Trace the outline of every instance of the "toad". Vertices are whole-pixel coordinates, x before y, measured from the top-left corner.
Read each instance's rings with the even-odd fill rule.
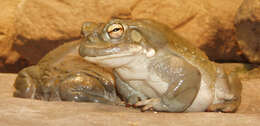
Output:
[[[112,68],[116,79],[116,86],[119,96],[129,105],[139,107],[144,111],[148,110],[172,112],[210,111],[233,112],[238,108],[241,98],[241,84],[239,79],[234,72],[228,73],[218,64],[209,60],[205,53],[174,32],[167,26],[152,20],[140,19],[133,20],[121,19],[112,19],[106,23],[99,23],[87,22],[83,25],[82,30],[83,37],[79,49],[79,53],[86,61],[94,63],[107,68]]]
[[[14,84],[15,89],[16,89],[13,95],[16,97],[37,99],[49,101],[65,101],[88,102],[96,102],[110,104],[114,104],[117,99],[115,88],[115,82],[114,78],[111,73],[107,70],[101,67],[96,66],[96,65],[86,61],[80,56],[78,52],[79,48],[79,41],[73,41],[75,42],[66,43],[55,49],[42,58],[37,65],[30,66],[24,69],[19,72]]]

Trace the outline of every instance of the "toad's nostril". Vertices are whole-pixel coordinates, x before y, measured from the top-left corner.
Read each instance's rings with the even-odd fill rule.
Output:
[[[98,25],[97,23],[91,22],[87,22],[82,25],[81,34],[86,37],[90,34],[96,29],[97,29]]]

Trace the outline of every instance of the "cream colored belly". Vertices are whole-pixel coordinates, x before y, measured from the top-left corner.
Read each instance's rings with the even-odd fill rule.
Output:
[[[200,89],[194,101],[190,107],[185,111],[188,112],[195,112],[204,111],[209,107],[207,106],[211,105],[214,99],[214,96],[208,85],[202,80],[201,84]]]
[[[130,85],[131,87],[147,96],[148,97],[152,98],[153,97],[159,97],[164,93],[167,91],[168,87],[168,83],[167,83],[163,81],[154,73],[150,71],[149,73],[148,70],[142,69],[136,69],[136,70],[124,68],[120,69],[121,68],[115,70],[117,71],[117,72],[121,78],[122,79]],[[144,72],[145,71],[147,72]]]

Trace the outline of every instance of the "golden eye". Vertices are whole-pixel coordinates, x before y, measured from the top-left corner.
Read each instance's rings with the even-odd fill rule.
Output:
[[[107,30],[108,35],[109,33],[110,38],[114,39],[118,39],[119,38],[123,35],[124,29],[122,25],[120,24],[113,24],[109,26]]]

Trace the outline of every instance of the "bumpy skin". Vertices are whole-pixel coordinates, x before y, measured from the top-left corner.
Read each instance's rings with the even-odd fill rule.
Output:
[[[109,72],[104,69],[86,61],[78,55],[79,42],[70,42],[72,43],[67,43],[50,52],[36,65],[28,67],[19,72],[14,85],[15,89],[14,96],[17,97],[38,99],[51,101],[58,100],[83,102],[97,102],[111,104],[115,104],[117,99],[114,79],[110,72]]]
[[[82,28],[83,38],[79,50],[80,55],[86,60],[100,65],[106,67],[113,68],[116,79],[118,93],[127,104],[142,108],[143,111],[151,109],[157,111],[180,112],[187,111],[211,111],[234,112],[238,107],[240,103],[241,85],[240,80],[232,73],[229,77],[220,66],[208,60],[207,56],[200,50],[175,33],[167,26],[151,20],[129,20],[113,19],[106,23],[97,24],[89,22],[85,23]]]

